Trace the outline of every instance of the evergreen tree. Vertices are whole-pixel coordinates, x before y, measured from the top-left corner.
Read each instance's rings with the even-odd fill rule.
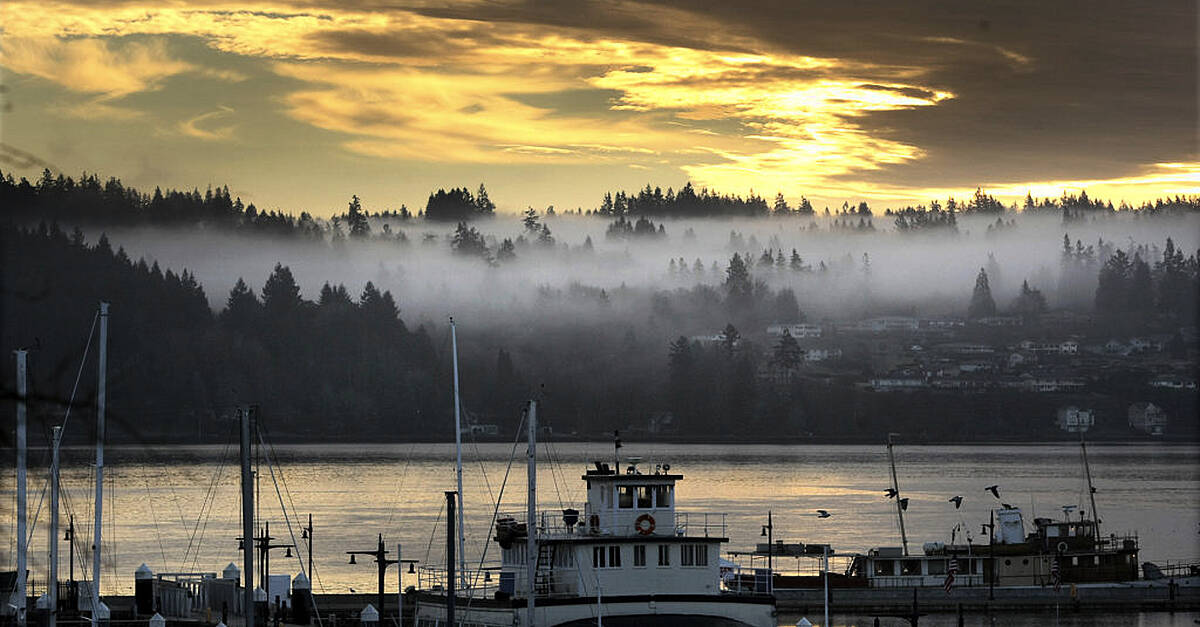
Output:
[[[785,329],[779,341],[774,348],[773,359],[774,363],[779,367],[791,370],[797,368],[800,364],[803,358],[803,351],[787,329]]]
[[[975,319],[994,316],[996,312],[996,306],[992,297],[987,274],[985,269],[981,268],[977,278],[968,310],[968,318]]]
[[[274,321],[281,320],[296,315],[301,308],[302,302],[300,295],[300,289],[288,267],[277,263],[272,274],[268,278],[262,290],[262,300],[264,310],[268,318]]]
[[[791,211],[782,193],[777,193],[772,210],[772,214],[779,216],[788,215]]]
[[[473,256],[488,259],[490,255],[487,245],[482,235],[473,227],[468,227],[465,222],[460,221],[452,238],[451,245],[453,251],[457,254],[465,256]]]
[[[257,324],[262,312],[262,306],[252,290],[250,290],[243,279],[239,277],[226,302],[226,306],[220,317],[222,322],[232,329],[243,333],[248,332]]]
[[[1151,311],[1155,308],[1154,288],[1152,281],[1150,267],[1136,252],[1131,265],[1127,296],[1128,302],[1127,307],[1128,311],[1142,312]]]
[[[731,358],[739,346],[741,338],[740,333],[732,323],[728,323],[721,333],[720,340],[722,348],[727,357]]]
[[[496,258],[500,262],[508,262],[514,260],[516,257],[514,244],[511,238],[505,238],[502,242],[498,250]]]
[[[1129,302],[1129,284],[1132,273],[1132,265],[1126,253],[1118,249],[1103,265],[1099,273],[1097,287],[1095,294],[1095,308],[1102,313],[1120,313],[1126,310]]]
[[[359,198],[355,195],[353,195],[345,218],[349,232],[350,238],[364,238],[369,236],[371,230],[367,216],[362,210]]]
[[[475,200],[475,209],[480,215],[487,216],[493,215],[495,210],[495,205],[490,199],[483,183],[480,183]]]
[[[739,254],[735,252],[731,258],[726,269],[724,286],[726,290],[727,300],[734,308],[743,308],[749,306],[752,299],[753,285],[750,273],[745,262]]]
[[[1040,290],[1030,288],[1027,280],[1022,283],[1020,293],[1013,304],[1013,310],[1015,314],[1022,316],[1034,316],[1043,313],[1047,310],[1047,306],[1045,298]]]

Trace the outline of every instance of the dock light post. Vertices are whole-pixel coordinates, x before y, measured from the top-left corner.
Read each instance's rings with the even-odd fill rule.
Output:
[[[772,513],[769,509],[768,514],[768,520],[767,524],[762,526],[762,536],[768,537],[768,567],[767,590],[768,594],[773,593],[773,524]]]
[[[372,556],[377,565],[378,577],[378,600],[380,616],[385,616],[385,596],[384,592],[385,582],[385,575],[387,567],[393,564],[404,563],[410,564],[410,570],[417,560],[406,560],[398,559],[390,559],[386,556],[391,553],[385,549],[382,534],[379,534],[377,549],[371,550],[365,550],[345,551],[350,556],[349,564],[357,564],[356,555]],[[400,616],[400,621],[404,617]]]
[[[308,551],[307,572],[307,576],[311,579],[313,576],[312,570],[313,558],[313,532],[312,513],[308,514],[308,521],[307,526],[301,527],[302,531],[302,539],[306,541]]]

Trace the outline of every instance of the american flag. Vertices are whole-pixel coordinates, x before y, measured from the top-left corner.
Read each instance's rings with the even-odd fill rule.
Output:
[[[1058,557],[1052,559],[1050,567],[1050,573],[1053,584],[1054,590],[1057,594],[1061,589],[1061,575]]]
[[[945,580],[943,586],[946,593],[949,594],[954,586],[955,578],[959,568],[958,563],[956,558],[952,558],[949,563]]]

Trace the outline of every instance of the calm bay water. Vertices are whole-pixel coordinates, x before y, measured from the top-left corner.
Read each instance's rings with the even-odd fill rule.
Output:
[[[401,542],[405,558],[442,563],[444,543],[444,490],[454,490],[453,444],[392,444],[386,445],[313,445],[276,447],[275,484],[265,460],[260,466],[260,519],[269,520],[277,543],[292,542],[279,502],[286,502],[299,548],[289,560],[281,549],[272,554],[272,571],[295,574],[307,552],[297,522],[311,513],[314,520],[315,592],[373,591],[376,571],[368,558],[350,566],[344,551],[373,549],[380,532],[391,551]],[[891,480],[884,446],[664,445],[625,444],[623,456],[641,456],[643,470],[663,462],[684,476],[677,493],[679,511],[725,513],[731,549],[752,549],[770,510],[773,514],[776,540],[831,543],[839,552],[900,545],[894,505],[883,495]],[[106,471],[112,491],[105,505],[105,592],[131,593],[134,570],[144,561],[156,572],[219,571],[229,562],[240,562],[235,538],[240,534],[237,447],[233,446],[109,448]],[[961,523],[980,539],[980,525],[997,502],[983,487],[998,483],[1002,501],[1021,507],[1027,517],[1059,515],[1066,503],[1088,508],[1078,445],[896,446],[897,470],[902,492],[911,499],[905,522],[913,550],[928,541],[948,541],[951,527]],[[1089,454],[1104,533],[1139,533],[1144,562],[1200,561],[1200,448],[1193,446],[1139,445],[1092,445]],[[467,552],[474,563],[488,542],[489,524],[514,446],[489,442],[464,446],[464,470]],[[585,495],[580,476],[592,459],[612,459],[611,443],[541,444],[539,452],[539,506],[546,510],[581,504]],[[73,448],[63,453],[63,527],[69,512],[75,514],[80,547],[90,546],[92,451]],[[525,493],[524,444],[518,445],[500,511],[523,512]],[[3,474],[4,515],[0,563],[11,569],[15,517],[12,472]],[[30,560],[35,579],[44,580],[46,506],[43,502]],[[31,452],[30,512],[36,511],[45,475],[44,453]],[[1118,624],[1175,625],[1149,616]],[[76,555],[76,570],[90,567],[90,556]],[[953,495],[965,496],[960,511],[946,500]],[[67,572],[66,543],[59,572]],[[816,509],[831,511],[831,518],[817,518]],[[395,583],[395,568],[389,574],[389,587]]]

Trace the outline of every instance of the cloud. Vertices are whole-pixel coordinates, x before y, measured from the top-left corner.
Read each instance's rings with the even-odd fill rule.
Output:
[[[228,140],[233,137],[234,129],[233,125],[205,128],[201,125],[207,125],[214,121],[230,117],[236,112],[230,107],[221,105],[215,110],[201,114],[179,123],[178,131],[187,136],[207,141],[217,141]]]
[[[15,73],[31,75],[56,83],[72,91],[98,95],[97,102],[112,101],[137,92],[157,89],[163,79],[194,69],[193,65],[171,57],[162,40],[115,42],[111,40],[94,38],[72,39],[4,37],[0,63]]]

